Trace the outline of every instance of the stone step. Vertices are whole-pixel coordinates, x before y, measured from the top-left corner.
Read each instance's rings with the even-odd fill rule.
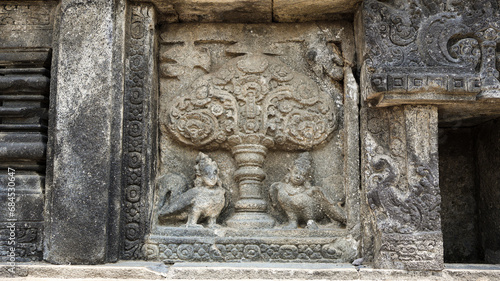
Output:
[[[6,277],[17,277],[18,281],[28,280],[32,281],[59,280],[89,281],[124,280],[129,281],[138,280],[258,280],[391,280],[500,280],[500,265],[458,264],[445,264],[445,270],[439,272],[427,271],[427,272],[380,269],[374,269],[369,266],[363,266],[357,271],[351,264],[318,264],[278,263],[179,263],[172,265],[165,265],[157,262],[124,261],[116,263],[101,265],[53,265],[45,263],[20,263],[16,264],[14,276],[9,273],[10,265],[4,263],[0,264],[0,280]]]

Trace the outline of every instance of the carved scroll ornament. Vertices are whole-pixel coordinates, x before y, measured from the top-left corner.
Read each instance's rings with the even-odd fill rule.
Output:
[[[451,1],[436,0],[422,1],[412,0],[391,2],[375,0],[366,0],[364,4],[364,23],[366,30],[366,64],[375,71],[371,79],[373,93],[391,92],[396,93],[415,93],[426,91],[448,93],[469,93],[473,95],[480,93],[479,97],[500,97],[500,87],[499,66],[497,60],[500,38],[500,8],[497,0]]]
[[[175,100],[170,110],[169,129],[181,142],[201,148],[218,146],[230,149],[234,144],[245,143],[258,143],[270,148],[279,148],[288,150],[307,149],[324,141],[335,127],[335,113],[332,98],[318,88],[311,79],[292,70],[277,59],[260,55],[247,55],[241,58],[234,59],[218,71],[200,78],[192,85],[187,94]]]
[[[265,173],[261,168],[268,149],[297,150],[306,150],[325,141],[336,127],[336,115],[334,103],[330,95],[320,90],[313,80],[293,70],[276,58],[263,55],[248,54],[231,60],[217,71],[198,78],[184,94],[174,100],[168,112],[168,129],[173,136],[182,143],[201,149],[223,148],[231,150],[239,167],[235,174],[235,178],[240,188],[240,200],[235,204],[236,214],[227,224],[234,227],[272,227],[275,220],[265,213],[267,207],[260,190]],[[245,221],[245,225],[238,223]]]

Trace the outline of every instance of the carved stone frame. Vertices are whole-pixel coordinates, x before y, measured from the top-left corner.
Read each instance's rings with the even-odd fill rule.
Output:
[[[155,156],[157,144],[157,99],[156,64],[155,55],[156,51],[155,18],[155,8],[149,4],[130,4],[128,14],[128,22],[126,30],[125,61],[125,85],[123,135],[123,158],[122,220],[121,225],[122,241],[121,258],[126,259],[140,259],[144,257],[143,249],[145,237],[149,227],[150,213],[149,207],[152,200],[151,188],[156,166],[156,160]]]

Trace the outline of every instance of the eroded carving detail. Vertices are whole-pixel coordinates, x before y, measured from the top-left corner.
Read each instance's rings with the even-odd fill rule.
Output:
[[[199,219],[206,217],[208,218],[208,227],[216,227],[216,221],[218,217],[225,205],[225,192],[218,174],[218,164],[205,154],[200,152],[196,160],[194,187],[190,188],[182,177],[166,175],[159,179],[160,187],[169,197],[161,208],[158,213],[159,217],[163,219],[169,219],[175,221],[183,220],[187,219],[186,227],[203,227],[198,224]]]
[[[371,164],[374,173],[369,177],[370,190],[367,194],[369,206],[373,210],[379,210],[381,217],[376,221],[382,231],[388,233],[411,233],[417,231],[433,231],[441,229],[436,225],[439,221],[440,199],[438,192],[438,184],[432,173],[432,170],[426,165],[420,165],[416,168],[416,172],[420,178],[417,186],[410,186],[409,193],[403,196],[397,192],[400,176],[397,167],[392,159],[384,154],[373,158]]]
[[[317,222],[327,217],[332,221],[336,221],[345,224],[346,220],[345,212],[342,206],[343,202],[333,202],[329,197],[327,192],[324,188],[311,185],[312,169],[311,157],[307,151],[298,157],[283,181],[273,183],[270,188],[271,199],[274,207],[278,207],[284,210],[288,219],[288,224],[283,228],[293,229],[299,227],[299,222],[306,222],[306,228],[313,229],[318,229]]]
[[[123,258],[128,259],[142,257],[143,240],[145,235],[147,209],[144,207],[147,194],[147,184],[148,178],[146,164],[146,156],[147,151],[145,147],[147,140],[146,129],[150,111],[146,104],[148,89],[148,82],[149,56],[148,44],[150,39],[149,34],[149,23],[152,19],[151,6],[134,5],[131,9],[130,36],[127,47],[128,65],[127,64],[128,74],[126,78],[126,86],[124,102],[124,111],[123,164],[123,176],[124,182],[123,209],[124,230],[125,236]]]
[[[193,83],[189,92],[185,95],[175,100],[170,110],[168,128],[182,143],[202,148],[212,148],[217,147],[232,148],[234,144],[247,143],[258,143],[270,148],[279,148],[288,150],[307,149],[324,141],[335,127],[336,117],[332,99],[318,88],[309,78],[292,70],[277,59],[261,55],[248,55],[233,60],[214,73],[204,76]]]
[[[18,27],[22,26],[39,29],[51,29],[51,14],[50,7],[46,5],[40,5],[40,3],[33,2],[26,4],[17,4],[13,3],[5,4],[0,4],[0,25],[18,26]]]
[[[355,247],[348,242],[343,241],[340,239],[332,243],[322,244],[274,244],[270,243],[254,244],[224,243],[208,244],[204,243],[184,244],[159,244],[159,258],[165,261],[176,261],[180,260],[191,261],[272,261],[295,261],[302,262],[306,261],[323,262],[338,262],[342,260],[352,260],[356,255]],[[153,259],[154,252],[150,251]]]
[[[462,92],[475,93],[482,91],[481,96],[493,96],[500,91],[499,66],[496,62],[497,51],[500,40],[500,10],[497,2],[492,0],[468,1],[461,1],[462,5],[440,1],[431,2],[414,0],[398,3],[374,0],[369,0],[364,2],[364,22],[366,29],[367,57],[366,61],[369,67],[375,71],[371,79],[372,88],[374,92],[394,91],[399,93],[404,92],[428,90],[443,92]],[[408,72],[418,78],[417,83],[412,84],[401,79],[402,83],[386,84],[380,76],[406,76]],[[432,83],[425,83],[426,79],[433,75],[442,76],[445,83],[436,86]]]
[[[375,235],[375,266],[384,268],[417,269],[429,269],[438,270],[443,267],[442,254],[441,223],[439,214],[441,198],[439,192],[437,150],[437,109],[429,106],[404,106],[384,109],[369,109],[366,116],[367,130],[364,138],[365,146],[365,178],[367,211],[371,214],[370,219],[371,227],[380,232],[380,236]]]
[[[217,71],[201,77],[194,82],[185,94],[175,99],[168,111],[168,130],[180,142],[202,149],[222,148],[231,150],[239,168],[234,175],[240,187],[240,199],[235,203],[236,213],[226,224],[233,227],[272,227],[275,220],[265,213],[267,205],[261,194],[262,180],[266,177],[262,167],[268,149],[297,150],[307,150],[325,141],[336,127],[336,114],[333,99],[319,88],[310,78],[293,70],[278,59],[264,55],[248,54],[231,60]]]
[[[443,255],[441,237],[441,233],[435,232],[436,233],[414,234],[384,234],[382,237],[382,243],[379,254],[384,264],[380,264],[380,267],[413,270],[420,270],[424,269],[431,270],[441,270]]]

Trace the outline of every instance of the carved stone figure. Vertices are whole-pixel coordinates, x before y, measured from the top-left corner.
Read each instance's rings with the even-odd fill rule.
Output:
[[[201,218],[208,217],[208,227],[215,227],[217,218],[221,212],[225,205],[225,192],[218,174],[218,164],[205,154],[200,152],[197,157],[196,161],[197,163],[195,167],[196,175],[193,188],[188,189],[188,186],[182,178],[178,176],[175,180],[171,177],[165,181],[161,181],[159,185],[164,185],[166,193],[170,193],[170,197],[160,210],[158,214],[160,218],[175,220],[183,220],[187,219],[186,227],[203,227],[197,223]]]
[[[314,81],[305,75],[297,72],[276,58],[258,54],[249,54],[233,59],[216,71],[201,77],[192,83],[188,91],[174,100],[169,110],[168,129],[173,137],[182,143],[199,148],[209,149],[220,148],[231,150],[239,168],[234,175],[240,189],[239,200],[235,204],[235,214],[226,222],[229,227],[240,228],[269,228],[274,226],[274,219],[266,213],[267,204],[262,195],[262,181],[267,177],[262,167],[268,149],[281,149],[288,150],[309,149],[326,141],[337,125],[336,110],[332,97],[318,87]]]
[[[283,228],[292,229],[297,228],[302,221],[306,222],[306,228],[313,229],[318,229],[317,221],[327,217],[333,221],[337,221],[346,224],[346,218],[345,211],[341,206],[341,202],[336,203],[327,197],[323,188],[311,185],[311,174],[312,170],[310,153],[304,151],[295,161],[294,165],[290,168],[290,172],[286,175],[283,181],[273,183],[270,188],[271,199],[274,207],[278,206],[284,210],[288,219],[288,224]]]

